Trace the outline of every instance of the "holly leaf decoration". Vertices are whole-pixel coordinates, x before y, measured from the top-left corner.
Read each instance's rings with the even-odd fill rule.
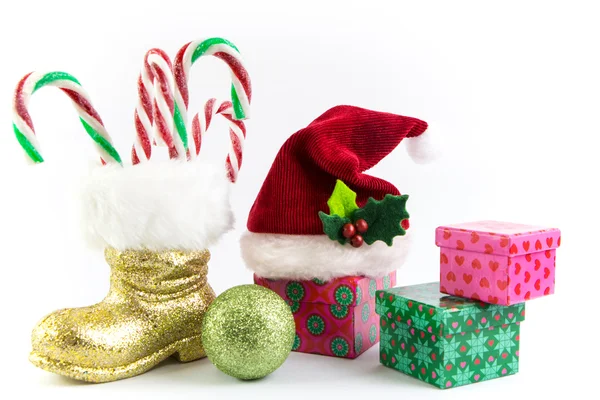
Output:
[[[338,179],[333,192],[327,203],[329,207],[330,213],[331,216],[336,215],[343,218],[351,218],[354,212],[358,207],[356,203],[356,193],[349,188],[344,182]]]
[[[355,211],[353,216],[353,220],[364,219],[368,224],[368,229],[366,233],[362,235],[365,243],[370,245],[379,240],[385,242],[388,246],[392,246],[394,237],[405,235],[406,231],[401,227],[401,221],[410,217],[406,209],[406,203],[408,199],[408,195],[395,196],[388,193],[381,202],[370,197],[364,207]]]
[[[347,240],[342,234],[342,228],[346,223],[351,223],[350,219],[345,217],[341,217],[338,215],[328,215],[320,210],[319,215],[320,219],[322,220],[324,233],[332,240],[336,240],[341,244],[345,244]]]

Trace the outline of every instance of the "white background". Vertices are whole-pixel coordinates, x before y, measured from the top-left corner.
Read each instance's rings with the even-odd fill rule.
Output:
[[[330,397],[353,398],[509,398],[514,395],[542,398],[552,394],[580,393],[598,374],[597,288],[599,263],[597,254],[600,85],[598,10],[589,3],[443,1],[433,5],[367,1],[301,1],[299,6],[243,1],[56,1],[3,1],[0,10],[0,38],[3,54],[0,82],[0,122],[1,220],[1,392],[20,398],[31,395],[52,398],[156,397],[201,398]],[[242,170],[232,198],[237,228],[212,249],[209,280],[218,293],[234,285],[252,282],[240,258],[238,243],[249,210],[276,153],[287,137],[336,104],[349,104],[421,118],[431,123],[446,157],[427,167],[413,164],[402,146],[371,171],[410,195],[411,229],[415,242],[411,256],[398,272],[399,285],[438,280],[438,250],[434,244],[434,230],[437,225],[481,219],[496,219],[561,228],[563,240],[557,255],[557,294],[529,302],[521,337],[521,370],[517,375],[446,391],[442,391],[379,365],[376,346],[354,361],[294,353],[282,367],[264,380],[247,383],[223,375],[206,360],[183,365],[171,361],[139,377],[102,385],[81,384],[34,368],[28,361],[30,331],[42,316],[58,308],[88,305],[101,300],[108,288],[108,270],[100,252],[86,249],[78,234],[73,187],[77,176],[96,156],[65,95],[48,88],[33,96],[30,109],[47,162],[29,167],[11,131],[10,96],[18,79],[28,71],[66,70],[76,76],[88,91],[125,159],[132,144],[136,81],[145,50],[161,47],[173,56],[186,41],[218,35],[232,40],[243,53],[255,89]],[[206,60],[192,69],[191,110],[198,110],[206,98],[228,96],[228,69],[217,60]],[[223,158],[227,137],[225,123],[217,122],[210,136],[215,154]]]

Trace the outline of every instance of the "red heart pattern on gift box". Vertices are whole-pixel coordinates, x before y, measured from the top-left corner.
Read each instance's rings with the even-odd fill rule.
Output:
[[[546,229],[534,230],[520,225],[497,223],[485,220],[482,224],[490,231],[470,231],[466,225],[440,228],[436,231],[436,243],[440,248],[440,258],[446,262],[440,264],[440,287],[442,292],[501,305],[509,305],[554,293],[556,248],[561,243],[560,231],[556,229]],[[471,228],[482,228],[478,223],[473,223]]]
[[[442,293],[464,296],[468,298],[485,300],[498,298],[498,301],[488,301],[491,303],[505,305],[515,304],[527,299],[535,298],[554,293],[555,267],[554,257],[546,258],[543,252],[531,254],[531,261],[528,262],[524,255],[512,258],[510,267],[508,261],[509,257],[474,253],[465,251],[442,249],[450,261],[446,264],[441,264],[440,284]],[[489,264],[487,268],[472,268],[482,264]],[[462,262],[457,263],[456,259]]]

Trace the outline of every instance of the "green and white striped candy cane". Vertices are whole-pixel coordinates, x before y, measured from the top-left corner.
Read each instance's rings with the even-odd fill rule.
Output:
[[[237,47],[226,39],[216,37],[204,40],[193,41],[183,46],[177,54],[173,65],[175,81],[175,105],[174,116],[177,140],[181,140],[190,157],[196,157],[195,144],[188,132],[188,118],[189,94],[188,83],[191,67],[201,56],[213,56],[222,60],[227,64],[231,72],[231,98],[233,109],[233,120],[244,120],[250,118],[250,105],[252,92],[250,78]]]
[[[86,131],[93,141],[103,163],[109,164],[114,163],[121,164],[121,158],[113,145],[112,140],[97,112],[93,107],[89,97],[76,78],[66,72],[59,72],[39,73],[33,72],[24,76],[19,82],[15,91],[13,102],[13,129],[18,141],[31,160],[35,163],[40,163],[44,161],[34,129],[31,117],[28,111],[28,105],[31,95],[44,86],[53,86],[59,88],[70,98],[78,113],[81,122]]]

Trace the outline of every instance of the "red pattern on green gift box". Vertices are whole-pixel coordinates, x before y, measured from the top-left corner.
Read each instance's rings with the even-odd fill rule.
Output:
[[[478,302],[446,295],[439,292],[439,282],[377,291],[377,313],[381,315],[380,362],[384,365],[441,388],[450,388],[518,373],[520,325],[525,316],[525,307],[524,303],[506,307]]]
[[[354,359],[379,341],[379,317],[375,311],[375,298],[377,289],[388,289],[396,284],[395,272],[378,279],[371,279],[364,277],[344,277],[325,282],[317,280],[307,281],[271,280],[254,276],[255,283],[273,290],[289,303],[294,316],[297,330],[293,351]]]

